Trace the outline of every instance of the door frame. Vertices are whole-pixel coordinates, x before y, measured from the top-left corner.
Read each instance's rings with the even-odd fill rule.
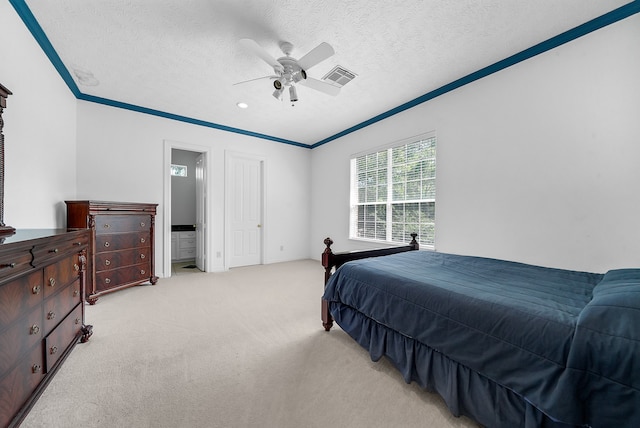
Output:
[[[231,216],[231,191],[232,187],[231,160],[241,158],[253,160],[260,162],[260,207],[261,225],[260,259],[260,264],[265,264],[265,243],[267,239],[268,229],[266,215],[266,163],[266,158],[262,156],[250,153],[226,150],[225,153],[225,177],[224,204],[225,208],[224,231],[224,251],[225,255],[224,260],[224,271],[229,270],[230,266],[231,242],[231,224],[230,220]]]
[[[207,252],[204,243],[204,238],[207,234],[210,226],[207,222],[206,218],[209,202],[206,183],[208,171],[207,172],[206,157],[205,153],[199,153],[196,159],[196,165],[195,169],[196,179],[196,258],[195,263],[197,268],[206,273],[208,264],[206,258]]]
[[[172,149],[182,150],[195,152],[203,154],[205,162],[205,178],[204,185],[206,194],[210,194],[212,187],[211,177],[212,175],[209,170],[212,160],[212,150],[210,147],[181,142],[172,140],[164,140],[164,164],[163,168],[164,188],[164,208],[163,212],[164,216],[163,229],[164,234],[163,245],[163,265],[164,277],[170,277],[172,272],[171,251],[171,172]],[[207,225],[204,239],[205,267],[209,273],[212,265],[211,252],[211,238],[212,210],[205,208],[205,221]]]

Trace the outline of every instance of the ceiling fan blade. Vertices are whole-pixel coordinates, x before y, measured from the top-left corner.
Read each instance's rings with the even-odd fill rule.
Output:
[[[299,65],[302,69],[307,70],[335,54],[334,50],[327,42],[323,42],[319,45],[313,49],[304,56],[297,61]]]
[[[233,86],[242,84],[254,81],[266,79],[275,79],[279,77],[280,76],[274,75],[268,75],[270,76],[265,76],[257,78],[247,80],[234,83]]]
[[[324,81],[308,77],[306,79],[298,82],[303,85],[316,90],[332,96],[335,96],[339,94],[340,88]]]
[[[283,66],[265,50],[265,49],[252,39],[242,39],[238,42],[246,49],[252,52],[266,62],[276,70],[283,71]]]

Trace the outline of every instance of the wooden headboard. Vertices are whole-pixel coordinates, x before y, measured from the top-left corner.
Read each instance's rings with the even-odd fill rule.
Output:
[[[418,250],[419,246],[416,233],[411,234],[412,239],[410,243],[406,245],[383,248],[367,250],[363,250],[335,253],[330,248],[333,243],[332,239],[328,237],[323,241],[326,247],[322,255],[322,264],[325,269],[325,273],[324,282],[325,286],[333,272],[343,264],[349,261],[394,254],[409,251]],[[321,314],[322,324],[326,331],[329,331],[333,325],[333,319],[329,311],[328,302],[322,298]]]

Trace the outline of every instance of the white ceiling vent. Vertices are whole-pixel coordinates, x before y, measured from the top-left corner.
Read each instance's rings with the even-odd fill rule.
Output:
[[[340,87],[344,86],[346,84],[355,78],[356,74],[340,66],[336,66],[323,77],[323,80],[328,81]]]

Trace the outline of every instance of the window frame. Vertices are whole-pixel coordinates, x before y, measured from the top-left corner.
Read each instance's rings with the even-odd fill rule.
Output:
[[[435,249],[436,225],[437,175],[437,140],[435,130],[411,137],[395,141],[388,144],[357,153],[350,156],[350,196],[349,219],[349,239],[362,241],[396,245],[408,242],[410,232],[417,232],[421,248]],[[419,198],[407,199],[406,194],[402,199],[394,200],[394,189],[393,156],[394,150],[426,140],[434,140],[433,156],[419,161],[423,162],[432,162],[433,176],[421,176],[420,183],[433,180],[432,189],[433,197],[424,197],[423,193]],[[358,160],[375,154],[379,160],[379,153],[386,151],[386,179],[381,185],[379,180],[372,185],[364,188],[365,192],[375,186],[380,187],[386,186],[386,198],[382,201],[359,201],[359,192],[362,188],[358,186]],[[397,233],[394,237],[394,205],[401,204],[414,204],[412,203],[423,204],[417,207],[418,212],[426,210],[429,221],[418,220],[418,229],[432,229],[431,234],[424,238],[432,237],[432,239],[424,239],[420,235],[420,230],[406,230],[406,226],[403,226],[403,241],[397,240]],[[374,223],[384,223],[384,239],[380,239],[375,224],[372,232],[373,236],[358,236],[359,206],[380,206],[385,208],[378,211],[384,211],[384,222],[373,219]],[[401,182],[395,181],[396,186],[408,183],[406,176]],[[366,169],[360,173],[369,173],[378,174],[379,170],[372,171]],[[365,207],[360,214],[364,216],[367,211]],[[412,224],[404,218],[402,224]],[[407,162],[403,165],[408,165],[412,162]],[[381,168],[379,162],[376,168]]]
[[[170,175],[173,177],[177,177],[184,178],[188,177],[188,167],[185,165],[173,164],[173,162],[170,166]],[[183,170],[185,174],[182,174],[174,173],[179,170]]]

